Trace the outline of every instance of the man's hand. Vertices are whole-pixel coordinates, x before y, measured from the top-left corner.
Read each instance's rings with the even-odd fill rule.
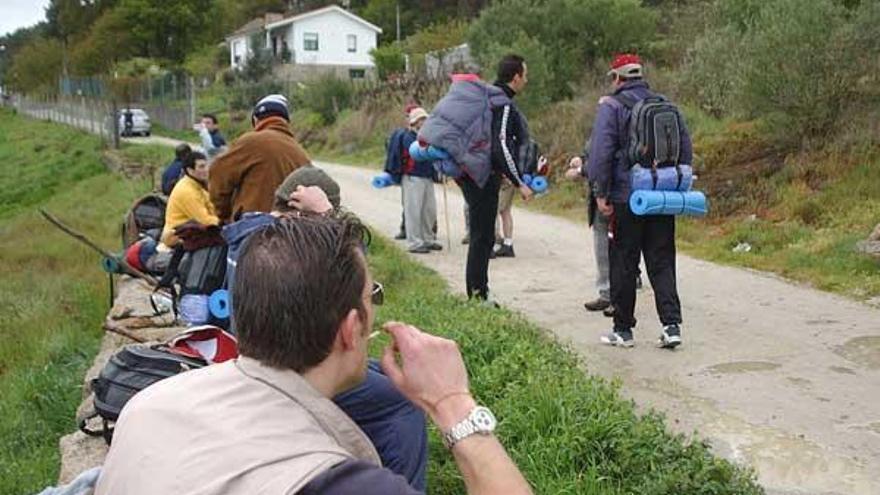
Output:
[[[530,187],[522,183],[519,187],[520,194],[523,200],[527,202],[534,196],[534,193]]]
[[[583,178],[581,172],[583,161],[581,157],[577,156],[571,158],[568,164],[568,168],[565,173],[565,177],[570,180],[576,180],[580,178]]]
[[[611,216],[614,212],[613,205],[607,201],[607,198],[596,198],[598,209],[600,213],[607,217]]]
[[[467,372],[463,359],[457,345],[454,341],[427,334],[412,326],[397,322],[389,322],[384,325],[384,330],[392,336],[394,344],[385,348],[381,362],[384,372],[403,395],[425,411],[442,431],[448,430],[466,417],[476,404],[470,393]]]
[[[333,207],[324,191],[319,186],[306,186],[299,185],[295,191],[290,194],[288,204],[291,207],[303,212],[322,214],[332,211]]]

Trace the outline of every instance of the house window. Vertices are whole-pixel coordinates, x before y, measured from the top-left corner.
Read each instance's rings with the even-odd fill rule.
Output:
[[[355,53],[357,50],[357,36],[355,35],[348,35],[347,38],[347,51],[351,53]]]
[[[349,71],[350,79],[363,79],[366,77],[366,73],[365,69],[350,69]]]
[[[304,51],[319,51],[319,42],[318,33],[304,33]]]

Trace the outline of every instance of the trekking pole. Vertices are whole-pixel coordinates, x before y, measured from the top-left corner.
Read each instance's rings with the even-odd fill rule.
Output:
[[[447,182],[447,176],[444,175],[442,180],[443,186],[444,213],[446,227],[447,237],[447,243],[448,251],[451,252],[451,248],[452,244],[451,239],[450,222],[448,210]]]
[[[126,260],[111,253],[102,248],[83,234],[66,225],[56,217],[40,207],[39,211],[44,218],[61,230],[103,256],[116,261],[125,271],[129,275],[142,279],[152,286],[158,286],[158,281],[152,276],[134,268],[129,265]]]

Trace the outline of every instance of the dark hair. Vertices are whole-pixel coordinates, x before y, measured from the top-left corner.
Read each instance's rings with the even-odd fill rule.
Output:
[[[214,114],[208,113],[206,113],[201,116],[204,118],[206,118],[211,120],[214,125],[218,124],[218,120],[216,116]]]
[[[179,160],[184,160],[188,155],[192,153],[192,148],[187,144],[183,143],[178,145],[175,149],[175,157]]]
[[[194,168],[197,160],[207,160],[206,156],[200,152],[192,152],[184,158],[183,163],[183,169],[186,170]]]
[[[522,75],[525,69],[524,65],[525,61],[523,57],[515,54],[508,54],[502,58],[498,65],[497,74],[498,82],[507,83],[511,82],[517,74]]]
[[[243,247],[237,265],[232,298],[240,353],[275,368],[288,369],[301,373],[321,363],[330,354],[340,323],[352,309],[364,312],[363,293],[367,278],[367,269],[363,253],[368,231],[355,217],[338,218],[318,217],[282,217],[275,223],[251,235]]]

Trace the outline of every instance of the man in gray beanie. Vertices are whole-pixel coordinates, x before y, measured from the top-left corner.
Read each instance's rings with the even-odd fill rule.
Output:
[[[275,189],[295,170],[310,163],[310,158],[298,142],[290,128],[290,111],[287,99],[283,95],[267,95],[258,101],[253,110],[252,119],[254,130],[239,137],[231,146],[227,152],[218,157],[211,167],[209,179],[209,192],[217,214],[222,223],[229,223],[245,212],[269,212],[272,208]]]

